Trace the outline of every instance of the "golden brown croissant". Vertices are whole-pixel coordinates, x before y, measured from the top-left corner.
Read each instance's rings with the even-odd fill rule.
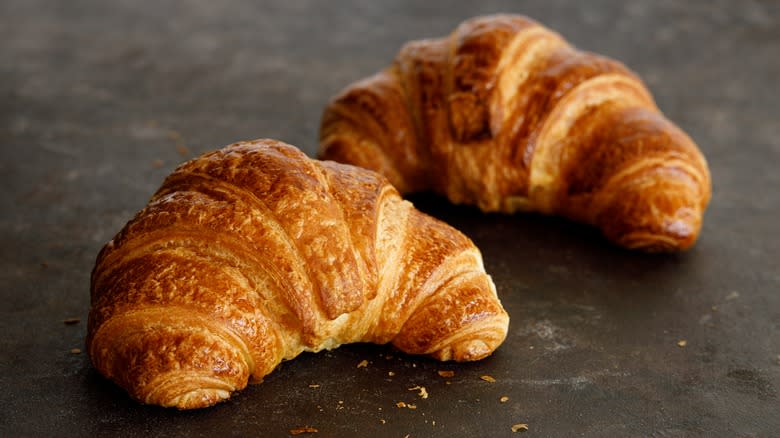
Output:
[[[441,360],[470,361],[490,355],[506,336],[508,318],[497,297],[493,283],[484,270],[480,252],[467,237],[451,227],[416,210],[381,175],[352,166],[311,160],[294,147],[270,139],[234,144],[180,165],[167,179],[145,207],[100,251],[93,271],[87,347],[95,367],[141,402],[185,409],[210,406],[272,371],[282,360],[291,359],[303,351],[318,351],[353,342],[389,343],[409,354],[427,354]]]
[[[619,62],[574,49],[555,33],[523,16],[500,15],[475,18],[462,23],[448,38],[416,41],[406,44],[388,69],[350,86],[333,99],[323,114],[320,157],[361,166],[383,173],[402,193],[431,190],[448,197],[452,202],[476,205],[484,211],[512,212],[522,210],[560,215],[599,227],[608,239],[625,247],[656,251],[686,249],[696,240],[711,192],[709,172],[704,157],[690,138],[660,113],[651,95],[637,76]]]

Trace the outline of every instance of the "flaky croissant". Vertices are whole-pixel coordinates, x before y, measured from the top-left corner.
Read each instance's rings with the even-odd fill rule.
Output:
[[[470,361],[490,355],[505,338],[509,320],[483,267],[480,252],[468,238],[451,227],[416,210],[384,178],[373,172],[342,164],[312,160],[294,147],[270,139],[234,144],[180,165],[165,181],[146,206],[99,252],[92,276],[87,348],[95,368],[144,403],[188,409],[210,406],[271,372],[282,360],[291,359],[303,351],[318,351],[353,342],[391,343],[405,353],[429,355],[441,360]]]
[[[523,16],[498,15],[474,18],[463,23],[447,38],[416,41],[406,44],[388,69],[346,88],[330,102],[323,115],[320,137],[320,157],[365,167],[383,173],[402,193],[433,190],[455,203],[474,204],[484,211],[514,212],[520,210],[560,215],[599,227],[607,238],[621,246],[661,252],[688,248],[698,238],[703,214],[711,195],[710,176],[705,159],[689,137],[661,114],[641,80],[621,63],[575,49],[554,32]]]

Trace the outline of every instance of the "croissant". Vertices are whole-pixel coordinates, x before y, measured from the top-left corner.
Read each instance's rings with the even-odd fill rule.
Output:
[[[390,68],[348,87],[330,101],[322,116],[319,157],[369,168],[385,175],[400,192],[435,191],[454,203],[475,205],[485,212],[531,211],[562,216],[598,227],[607,238],[620,246],[651,251],[685,250],[696,241],[711,191],[707,162],[693,141],[681,130],[662,115],[640,79],[619,62],[575,49],[557,34],[524,16],[496,15],[465,20],[448,38],[413,41],[403,46]]]
[[[506,337],[508,319],[489,276],[485,273],[480,252],[466,236],[442,222],[418,211],[378,174],[349,165],[311,160],[293,146],[271,140],[237,143],[182,164],[165,181],[148,203],[99,253],[91,278],[91,307],[88,326],[87,349],[96,369],[143,403],[186,409],[211,406],[271,372],[281,361],[291,359],[304,351],[314,352],[353,342],[390,343],[405,353],[429,355],[440,360],[471,361],[489,356]]]

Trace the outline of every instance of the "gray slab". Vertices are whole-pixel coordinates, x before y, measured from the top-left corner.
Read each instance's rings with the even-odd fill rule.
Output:
[[[774,1],[532,1],[382,2],[70,0],[5,0],[0,3],[0,413],[0,436],[285,436],[290,428],[309,425],[320,429],[318,436],[509,436],[514,423],[528,423],[530,436],[777,436],[779,428],[780,338],[779,140],[780,9]],[[614,249],[589,228],[541,216],[484,215],[473,209],[453,207],[432,196],[413,197],[417,206],[461,228],[479,245],[512,320],[509,338],[494,356],[479,363],[456,365],[405,356],[382,346],[352,346],[292,360],[229,402],[207,410],[186,413],[137,405],[93,370],[86,356],[69,350],[83,347],[89,303],[89,274],[98,250],[145,202],[167,173],[182,160],[240,139],[272,136],[314,153],[320,113],[327,99],[348,83],[384,67],[405,40],[443,35],[468,16],[500,11],[525,13],[555,28],[576,45],[620,59],[645,78],[663,110],[697,141],[710,162],[715,191],[700,241],[688,254],[651,256]],[[425,385],[431,397],[419,400],[408,388]],[[455,377],[445,380],[435,373],[442,368],[455,371]],[[417,410],[395,408],[397,401],[417,403]],[[478,379],[484,373],[496,378],[495,384]],[[65,318],[81,318],[80,324],[64,325]]]

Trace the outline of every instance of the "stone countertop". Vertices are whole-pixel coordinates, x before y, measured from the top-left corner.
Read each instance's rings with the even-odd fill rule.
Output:
[[[769,1],[526,1],[438,2],[188,1],[6,0],[0,3],[0,316],[0,436],[285,436],[291,428],[315,426],[321,436],[510,436],[512,424],[527,423],[529,436],[770,436],[780,431],[780,243],[778,221],[780,214],[780,98],[780,3]],[[137,405],[92,368],[83,350],[89,304],[89,275],[98,251],[144,203],[179,162],[243,138],[274,137],[314,154],[321,108],[341,88],[386,66],[404,41],[447,34],[466,17],[500,11],[526,14],[555,29],[578,47],[620,59],[644,78],[664,112],[695,139],[710,162],[714,192],[700,241],[691,251],[680,255],[650,256],[612,248],[594,230],[558,219],[531,215],[487,215],[428,196],[413,197],[416,206],[460,228],[478,244],[512,321],[507,341],[492,357],[474,364],[448,364],[402,355],[387,347],[358,345],[296,358],[222,405],[193,413]],[[431,397],[422,400],[409,388],[424,385]],[[396,408],[398,400],[417,404],[416,410]],[[437,375],[442,368],[456,373],[448,380]],[[495,384],[480,380],[481,375],[493,375]]]

